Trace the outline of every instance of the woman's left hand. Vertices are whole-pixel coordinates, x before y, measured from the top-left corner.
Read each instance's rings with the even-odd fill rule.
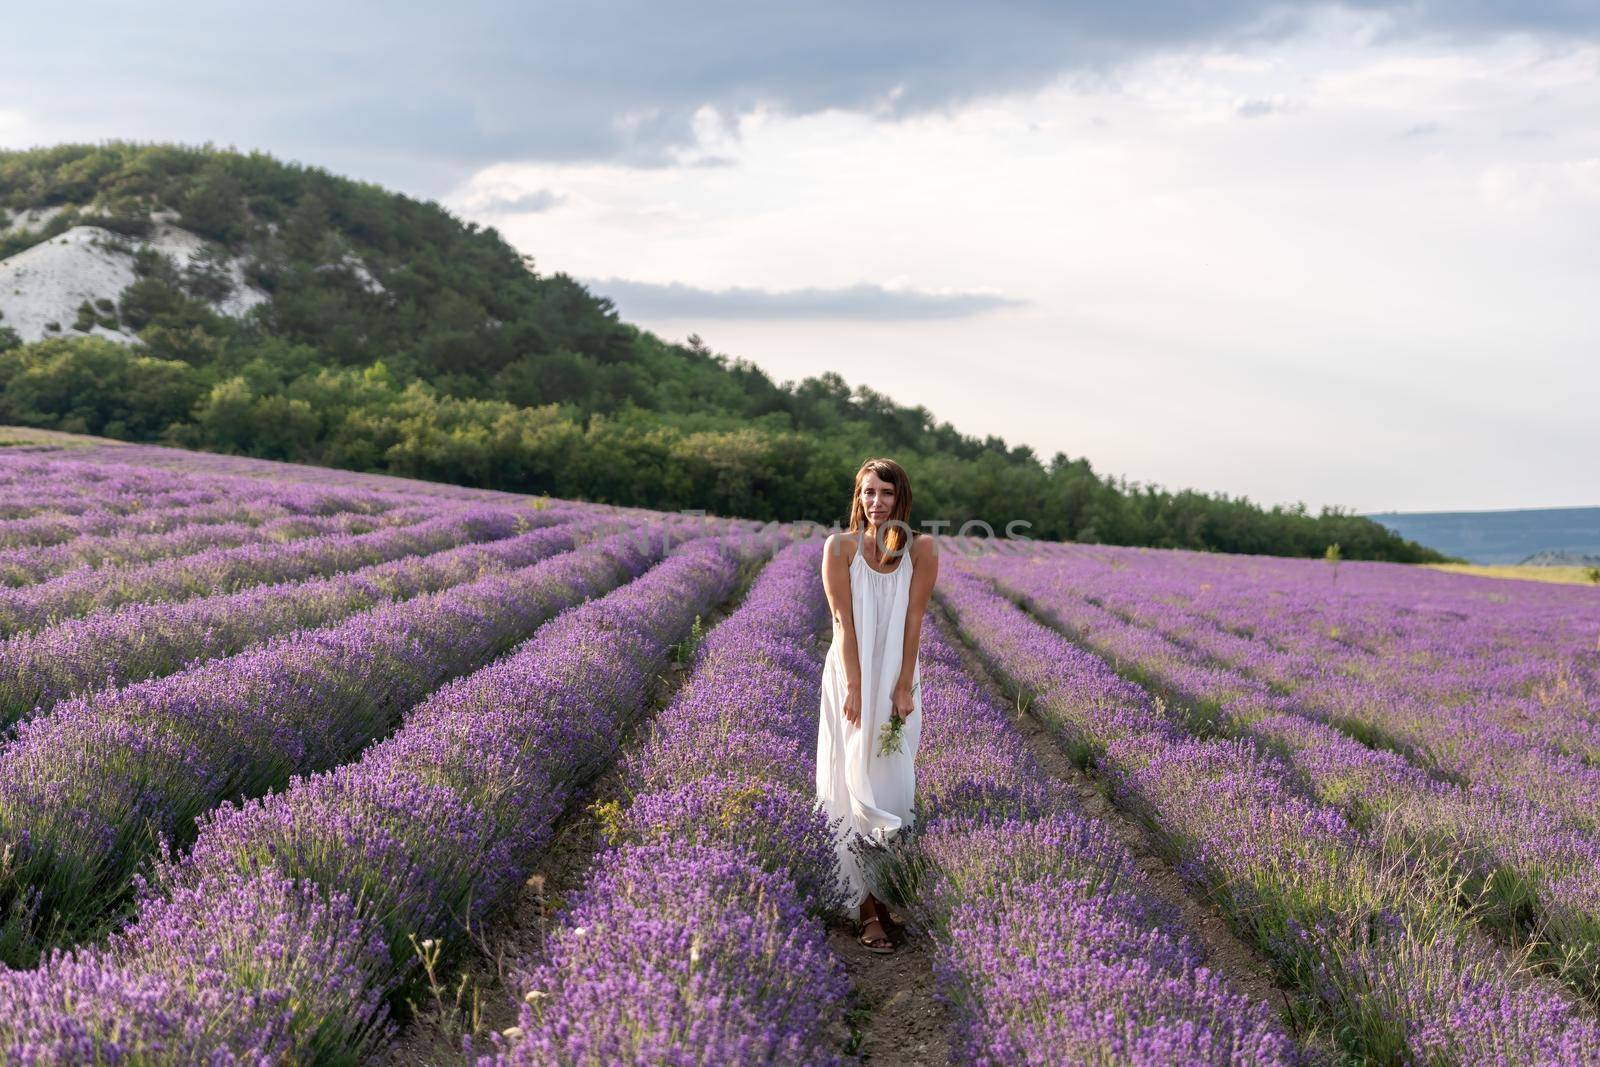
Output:
[[[908,719],[915,709],[912,684],[907,683],[899,683],[894,688],[891,700],[892,713],[903,721]]]

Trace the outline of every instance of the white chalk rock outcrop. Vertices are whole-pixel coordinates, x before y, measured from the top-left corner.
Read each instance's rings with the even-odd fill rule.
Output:
[[[0,326],[12,329],[26,342],[79,333],[73,329],[81,304],[107,300],[119,305],[123,291],[138,278],[134,269],[135,251],[146,246],[171,257],[180,270],[211,243],[157,215],[150,233],[142,238],[126,238],[96,226],[77,226],[0,261]],[[239,318],[270,297],[247,282],[242,258],[229,256],[224,263],[231,282],[229,295],[211,305],[221,314]],[[35,233],[57,212],[38,208],[10,218],[0,232],[23,230]],[[136,340],[131,334],[97,325],[87,332],[126,344]]]

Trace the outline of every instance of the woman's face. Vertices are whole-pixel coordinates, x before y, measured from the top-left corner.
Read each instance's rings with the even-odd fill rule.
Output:
[[[870,471],[865,475],[861,488],[860,499],[868,521],[875,526],[887,521],[892,513],[895,501],[895,489],[891,483],[883,479],[874,472]]]

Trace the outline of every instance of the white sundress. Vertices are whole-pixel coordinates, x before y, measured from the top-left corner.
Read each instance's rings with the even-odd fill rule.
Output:
[[[849,571],[851,602],[861,668],[862,694],[860,726],[852,726],[843,714],[847,685],[841,633],[836,627],[823,670],[817,748],[816,795],[830,820],[843,820],[836,842],[841,881],[849,886],[847,900],[850,908],[858,908],[868,894],[860,861],[847,847],[855,834],[884,843],[912,824],[915,789],[915,759],[921,730],[920,659],[913,671],[912,698],[914,711],[903,727],[901,752],[878,755],[878,733],[891,716],[893,691],[901,666],[912,571],[909,543],[893,571],[885,573],[868,566],[859,540]]]

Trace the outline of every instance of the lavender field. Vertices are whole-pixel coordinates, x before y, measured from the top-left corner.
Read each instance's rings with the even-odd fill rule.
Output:
[[[830,634],[818,536],[806,529],[618,508],[139,446],[0,452],[0,1062],[25,1064],[432,1063],[480,1064],[1197,1063],[1588,1064],[1600,1053],[1600,591],[1392,565],[948,538],[921,652],[924,699],[915,832],[872,858],[879,891],[907,921],[897,998],[872,992],[842,924],[830,829],[812,804],[818,686]]]

